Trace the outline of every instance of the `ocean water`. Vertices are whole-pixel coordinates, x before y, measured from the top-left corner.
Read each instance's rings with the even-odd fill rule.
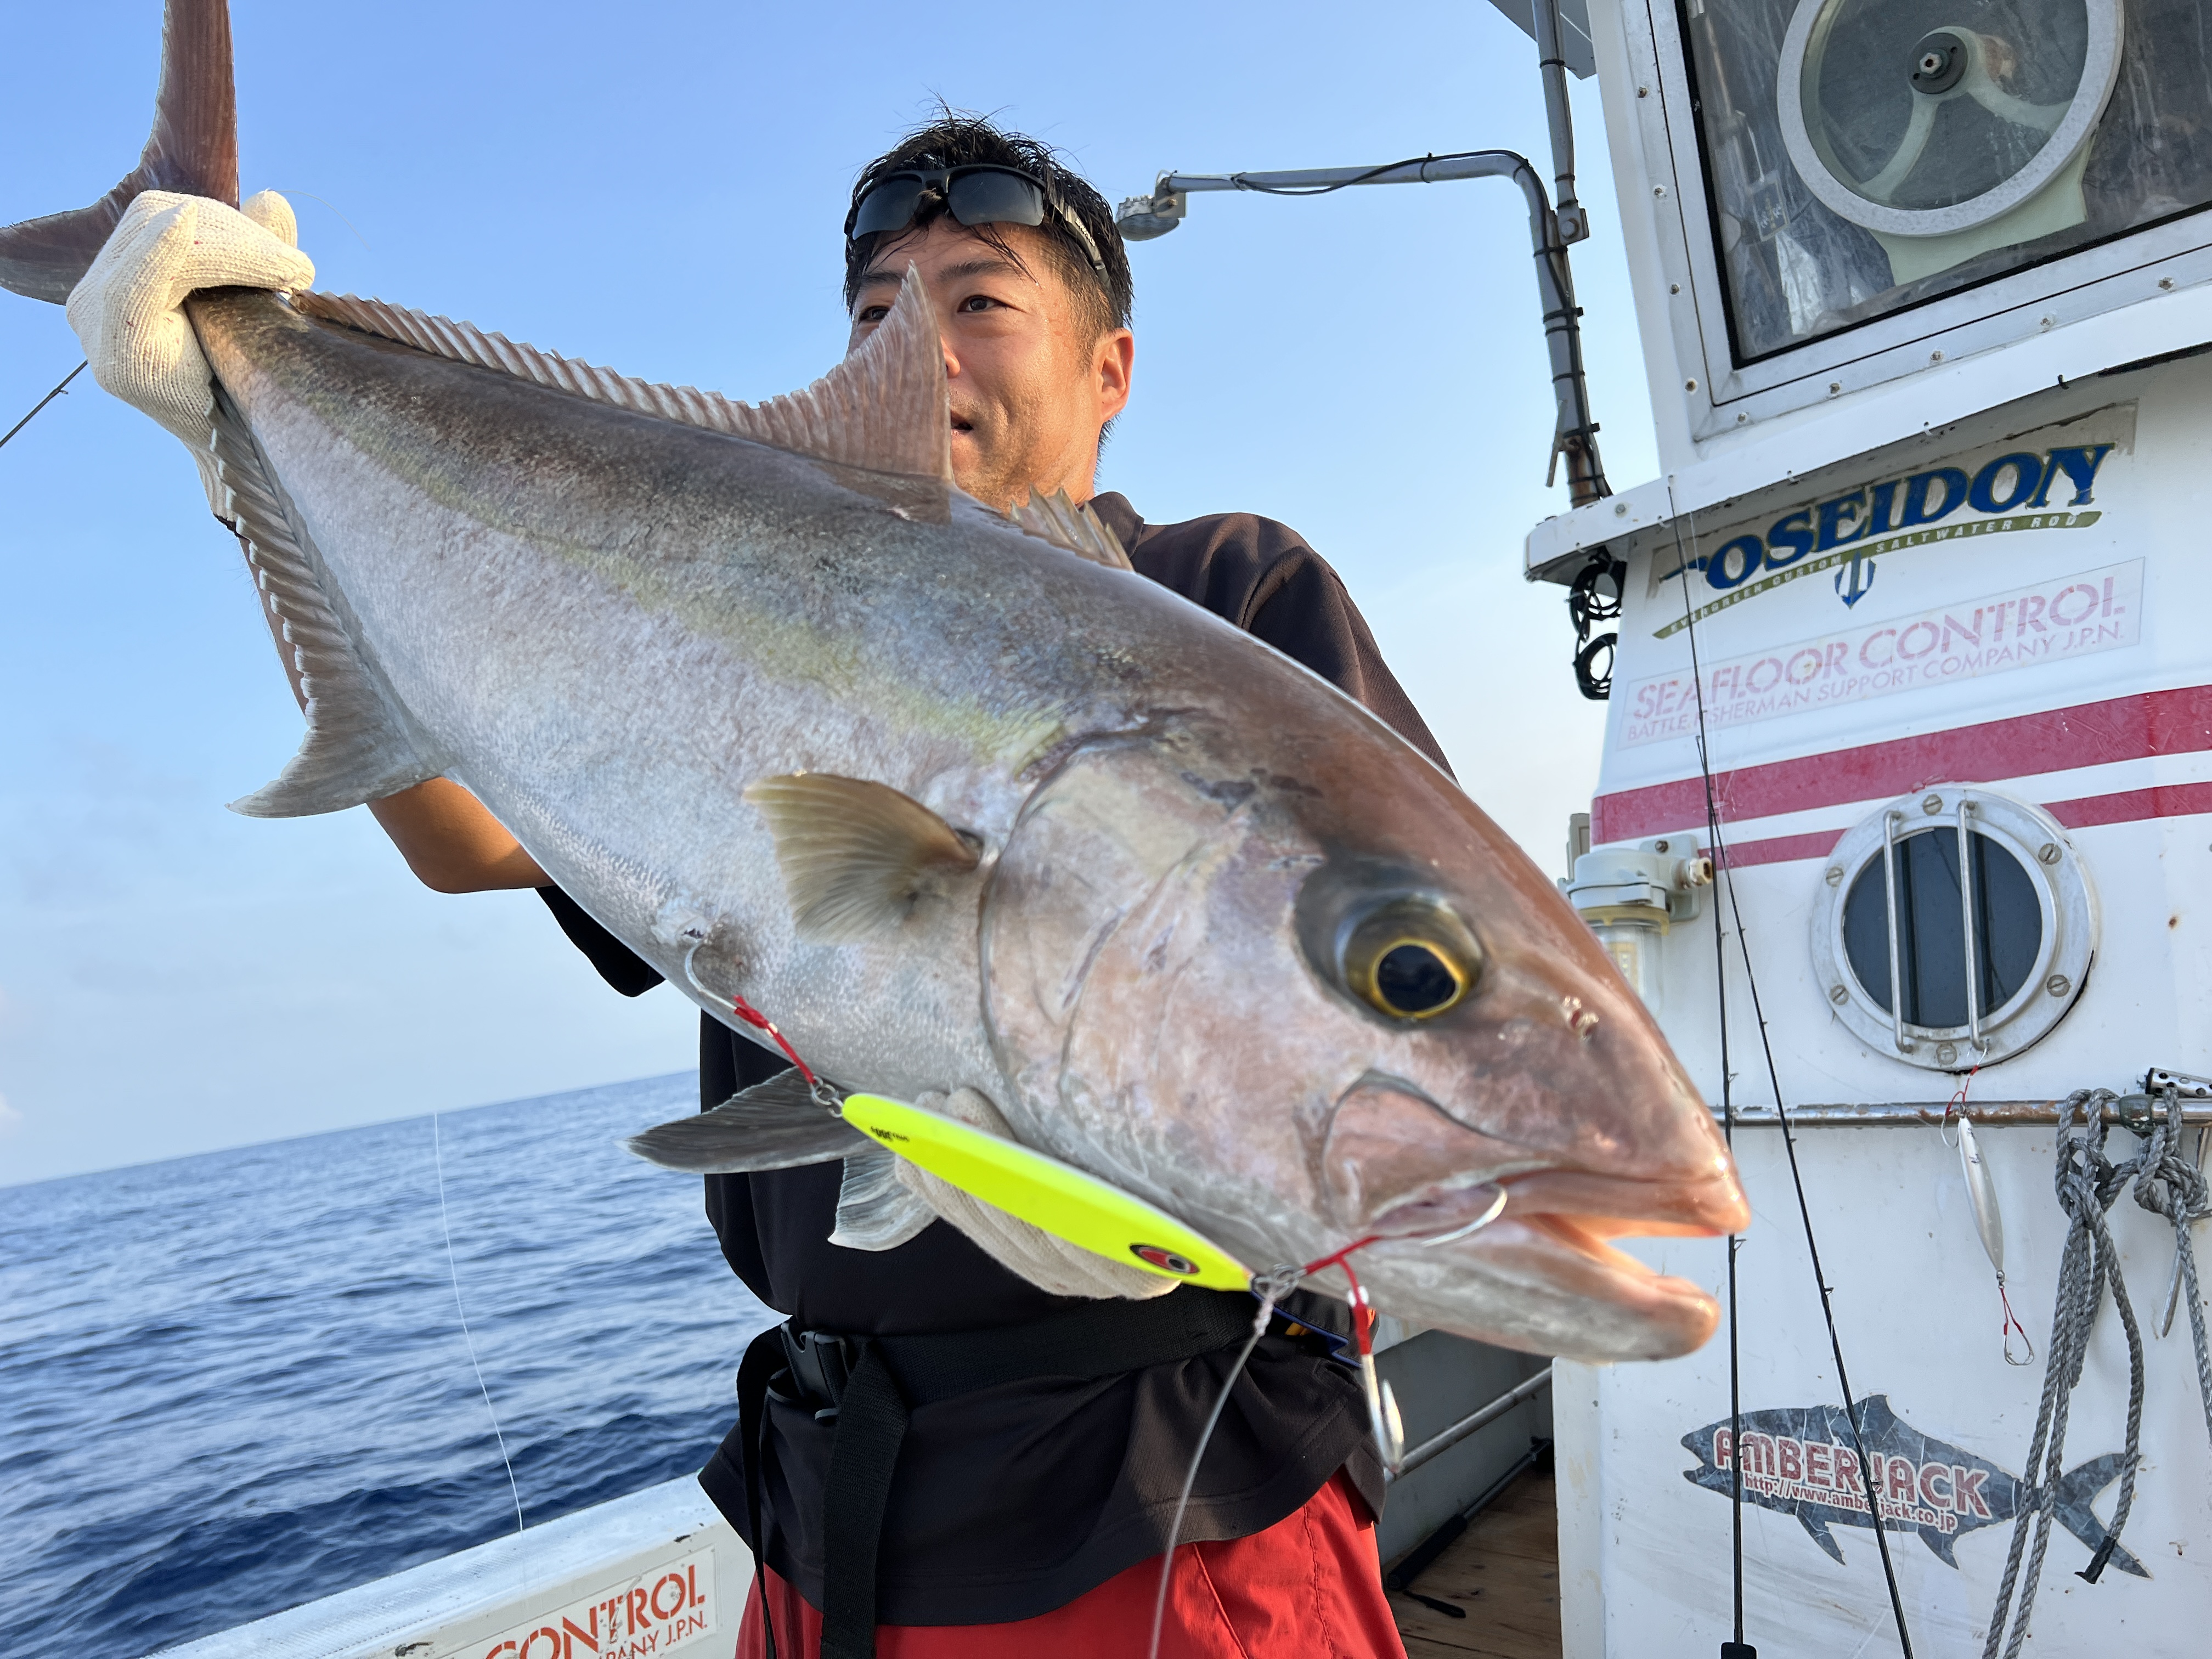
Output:
[[[735,1417],[732,1379],[744,1343],[773,1319],[728,1271],[702,1215],[699,1182],[641,1163],[615,1145],[617,1136],[696,1107],[696,1080],[686,1074],[443,1115],[438,1121],[453,1273],[441,1228],[433,1120],[426,1117],[0,1190],[0,1649],[11,1659],[130,1659],[482,1542],[516,1526],[515,1504],[455,1306],[454,1272],[526,1521],[533,1523],[696,1470]]]

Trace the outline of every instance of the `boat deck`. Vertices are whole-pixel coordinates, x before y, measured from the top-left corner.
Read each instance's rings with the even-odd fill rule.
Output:
[[[1390,1596],[1408,1659],[1462,1659],[1467,1655],[1486,1659],[1559,1659],[1562,1652],[1554,1478],[1548,1469],[1524,1474],[1416,1580],[1413,1589],[1428,1596],[1467,1608],[1465,1619],[1451,1619],[1401,1593]]]

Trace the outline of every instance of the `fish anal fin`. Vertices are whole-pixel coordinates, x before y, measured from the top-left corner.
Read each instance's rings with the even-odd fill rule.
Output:
[[[747,787],[744,795],[768,820],[799,937],[820,944],[850,944],[898,925],[946,878],[974,872],[980,861],[980,843],[912,798],[881,783],[824,774],[804,773],[767,778]]]
[[[294,295],[293,307],[305,315],[630,411],[773,446],[835,465],[932,485],[904,507],[909,516],[942,523],[951,483],[949,391],[936,315],[918,272],[910,266],[891,311],[863,344],[811,386],[754,406],[711,392],[642,380],[507,339],[470,325],[375,300],[309,292]],[[894,491],[903,501],[916,491]]]
[[[164,18],[161,72],[154,121],[138,165],[98,202],[88,207],[0,228],[0,287],[59,305],[83,276],[131,202],[147,190],[164,190],[216,198],[235,207],[238,202],[238,166],[231,40],[227,0],[168,0]]]
[[[1032,488],[1028,501],[1015,506],[1010,515],[1018,526],[1029,533],[1073,554],[1109,568],[1132,570],[1132,562],[1112,530],[1085,504],[1077,505],[1062,489],[1048,499]]]
[[[396,793],[442,774],[443,767],[421,753],[356,649],[323,583],[309,539],[297,525],[244,423],[219,391],[212,439],[218,475],[227,489],[227,505],[264,605],[279,622],[305,696],[307,732],[301,747],[273,782],[231,805],[231,810],[252,817],[300,817],[340,811]]]
[[[853,1157],[872,1150],[876,1144],[817,1100],[803,1078],[794,1068],[738,1093],[718,1107],[642,1131],[623,1143],[631,1153],[661,1166],[696,1174],[738,1174],[791,1168]]]
[[[846,1158],[834,1229],[828,1243],[842,1248],[873,1252],[892,1249],[911,1240],[937,1218],[934,1212],[898,1181],[896,1157],[889,1151],[875,1146]]]

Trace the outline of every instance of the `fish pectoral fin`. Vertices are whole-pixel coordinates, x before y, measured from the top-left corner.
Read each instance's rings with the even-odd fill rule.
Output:
[[[873,1148],[847,1156],[836,1215],[836,1225],[828,1243],[842,1248],[875,1252],[892,1249],[908,1242],[937,1218],[934,1211],[898,1181],[896,1156],[885,1149]]]
[[[945,878],[972,872],[980,864],[980,842],[956,830],[930,809],[887,785],[825,774],[803,773],[766,778],[746,787],[744,796],[768,820],[799,937],[816,943],[849,944],[896,926]]]
[[[1029,533],[1079,556],[1109,568],[1133,571],[1133,564],[1114,532],[1087,504],[1077,505],[1062,489],[1048,499],[1032,488],[1028,501],[1013,507],[1010,515],[1018,526]]]
[[[696,1174],[739,1174],[792,1168],[848,1158],[873,1149],[875,1144],[817,1100],[799,1073],[792,1069],[741,1092],[715,1108],[645,1130],[623,1143],[629,1152],[662,1166]]]
[[[232,521],[267,610],[279,622],[304,694],[307,732],[301,747],[273,782],[229,805],[232,811],[260,817],[298,817],[342,811],[441,776],[445,768],[421,753],[352,643],[325,586],[311,541],[295,520],[253,437],[225,395],[218,390],[214,416],[213,453]]]

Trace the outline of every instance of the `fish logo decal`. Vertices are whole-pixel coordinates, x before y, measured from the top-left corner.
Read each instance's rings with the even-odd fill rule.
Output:
[[[1893,1532],[1913,1531],[1942,1561],[1955,1569],[1957,1540],[1974,1531],[2006,1523],[2033,1504],[2033,1492],[2009,1472],[1966,1449],[1925,1435],[1896,1415],[1884,1395],[1860,1401],[1859,1411],[1869,1468],[1876,1486],[1885,1525]],[[1741,1460],[1743,1497],[1760,1507],[1795,1516],[1815,1543],[1839,1565],[1845,1559],[1829,1528],[1839,1524],[1872,1529],[1872,1516],[1846,1413],[1838,1404],[1747,1412],[1741,1418]],[[2124,1455],[2116,1452],[2089,1461],[2061,1479],[2055,1519],[2094,1551],[2106,1545],[2106,1531],[2092,1510],[2091,1500],[2122,1473]],[[1683,1477],[1692,1484],[1725,1497],[1732,1492],[1738,1452],[1728,1419],[1685,1434],[1680,1443],[1701,1461]],[[2110,1563],[2139,1577],[2151,1576],[2130,1553],[2115,1544]]]

